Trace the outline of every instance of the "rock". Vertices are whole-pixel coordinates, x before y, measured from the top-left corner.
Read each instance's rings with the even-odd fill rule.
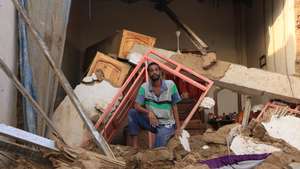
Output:
[[[261,123],[257,123],[257,124],[253,129],[252,133],[253,137],[261,139],[265,136],[266,132],[266,130],[262,124]]]
[[[227,125],[222,127],[218,130],[215,132],[205,132],[203,135],[203,139],[202,137],[203,141],[204,141],[208,143],[212,143],[226,145],[227,143],[226,139],[228,135],[232,128],[233,128],[239,125],[240,124],[229,124],[231,125]]]
[[[289,168],[290,167],[293,169],[299,169],[300,167],[300,163],[293,163],[289,164]]]
[[[174,156],[173,157],[173,152],[169,151],[169,149],[165,148],[159,148],[157,149],[153,149],[147,150],[144,152],[140,152],[136,154],[136,157],[138,161],[145,162],[165,161],[169,161],[173,160]]]
[[[183,168],[184,169],[208,169],[210,168],[206,165],[196,164],[198,165],[189,165]]]
[[[266,162],[263,163],[260,165],[254,168],[257,169],[282,169],[282,168],[270,163],[264,163]]]
[[[205,71],[206,70],[213,66],[217,61],[216,53],[212,52],[208,53],[205,55],[200,57],[204,60],[203,61],[202,67]]]

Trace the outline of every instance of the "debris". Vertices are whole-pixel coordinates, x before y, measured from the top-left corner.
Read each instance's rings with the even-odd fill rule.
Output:
[[[92,82],[97,80],[98,79],[95,73],[94,72],[91,76],[87,76],[82,79],[82,82],[85,83],[92,83]]]
[[[216,53],[212,52],[208,53],[205,55],[200,57],[203,59],[203,63],[202,67],[205,71],[206,70],[210,68],[214,65],[216,64],[217,60]]]
[[[262,123],[269,135],[275,138],[283,139],[284,140],[291,145],[295,147],[299,150],[300,150],[300,132],[299,134],[300,128],[300,118],[293,116],[282,116],[280,117],[276,116],[272,116],[270,121]]]
[[[293,103],[299,103],[300,97],[300,78],[296,76],[288,76],[281,74],[273,72],[269,72],[261,69],[252,68],[248,68],[244,66],[218,60],[216,64],[206,71],[198,65],[202,65],[201,57],[192,54],[178,55],[174,52],[166,50],[160,49],[154,49],[166,57],[171,57],[171,59],[177,62],[190,68],[194,71],[211,79],[216,81],[214,82],[219,86],[227,89],[245,94],[256,96],[266,96],[270,98],[275,98],[284,100]],[[153,49],[151,48],[140,45],[134,47],[130,52],[137,52],[143,55],[149,50]],[[291,85],[288,83],[290,78]]]
[[[239,125],[237,124],[230,124],[232,125],[227,125],[223,127],[220,128],[220,129],[215,132],[210,132],[208,131],[203,134],[203,140],[206,142],[218,144],[227,145],[227,137],[229,134],[232,128],[236,127],[237,126]]]
[[[128,56],[129,62],[130,62],[136,65],[139,63],[139,62],[143,57],[144,56],[139,53],[133,52],[131,52],[131,54],[130,52]]]
[[[207,108],[205,109],[210,109],[214,107],[215,106],[215,102],[212,98],[208,97],[204,97],[203,101],[201,102],[200,107]]]
[[[65,139],[66,143],[71,146],[79,146],[83,143],[85,135],[86,128],[83,122],[80,117],[76,112],[75,108],[70,101],[68,97],[65,98],[60,104],[56,110],[53,115],[52,120],[55,126],[62,134]],[[105,109],[112,100],[114,96],[117,92],[118,88],[111,86],[111,84],[104,80],[100,83],[95,83],[91,85],[81,84],[77,86],[74,90],[84,109],[87,114],[87,117],[91,119],[91,118],[99,116],[100,112],[95,109],[96,105],[98,109]],[[51,139],[53,137],[50,132],[48,135]]]
[[[234,137],[232,142],[230,148],[234,153],[235,154],[239,155],[250,154],[257,154],[268,153],[272,153],[277,151],[281,151],[281,149],[275,147],[270,145],[265,144],[261,142],[256,141],[250,137],[244,136],[239,136],[241,135]]]
[[[231,64],[227,62],[221,61],[216,61],[213,65],[213,55],[215,55],[215,53],[208,53],[203,59],[202,56],[201,56],[194,54],[175,54],[170,58],[173,60],[190,68],[196,72],[209,78],[210,79],[214,80],[218,80],[222,78],[225,74]],[[212,66],[209,67],[209,65],[210,65]],[[209,58],[212,57],[212,59]],[[210,69],[205,69],[208,68]]]

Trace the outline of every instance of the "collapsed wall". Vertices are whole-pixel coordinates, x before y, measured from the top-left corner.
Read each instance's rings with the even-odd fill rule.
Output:
[[[205,76],[215,81],[215,84],[221,87],[229,89],[233,91],[248,95],[265,96],[271,99],[281,99],[290,102],[300,104],[300,78],[295,76],[289,76],[277,73],[266,71],[261,69],[253,68],[248,68],[244,66],[223,61],[219,61],[209,69],[205,70],[201,67],[202,58],[197,56],[198,55],[186,54],[179,55],[174,52],[161,49],[152,48],[141,45],[135,45],[130,52],[134,53],[145,54],[148,50],[154,49],[163,56],[171,58],[177,62],[186,66],[190,68],[196,72]]]

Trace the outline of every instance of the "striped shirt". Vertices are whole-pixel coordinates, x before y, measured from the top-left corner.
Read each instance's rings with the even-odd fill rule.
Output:
[[[175,122],[172,109],[172,105],[174,105],[178,103],[181,99],[176,86],[174,82],[171,80],[162,80],[162,82],[160,90],[160,95],[156,96],[153,90],[153,86],[148,83],[143,83],[140,88],[137,95],[136,99],[136,103],[137,103],[143,106],[154,113],[158,119],[160,124],[168,125],[169,124],[175,124]]]

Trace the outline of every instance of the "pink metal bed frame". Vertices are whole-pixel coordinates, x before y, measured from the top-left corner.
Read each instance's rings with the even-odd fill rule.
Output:
[[[256,119],[259,121],[260,120],[264,117],[265,111],[266,113],[268,109],[273,108],[273,109],[275,108],[279,108],[283,107],[282,105],[278,105],[278,104],[272,102],[268,102],[264,107],[259,115]],[[297,116],[300,116],[300,106],[298,105],[295,109],[289,108],[288,107],[288,111],[291,112],[289,113]]]
[[[135,100],[136,94],[141,84],[148,78],[147,73],[146,67],[148,62],[154,62],[158,64],[162,70],[166,71],[176,76],[190,84],[198,88],[202,92],[197,102],[187,117],[181,125],[181,129],[184,129],[189,122],[204,98],[213,84],[213,82],[207,78],[180,64],[168,58],[166,58],[159,54],[153,50],[149,50],[143,57],[131,73],[125,82],[114,97],[112,101],[106,108],[103,113],[100,117],[95,125],[96,129],[104,125],[104,126],[101,132],[108,142],[111,142],[113,137],[116,133],[119,128],[122,127],[123,122],[126,121],[128,111],[133,105]],[[121,98],[121,100],[119,104],[115,110],[112,109],[116,105]],[[152,54],[160,59],[155,59],[149,56]],[[104,124],[106,118],[109,121],[105,124]],[[151,137],[149,134],[149,141],[151,141]],[[169,65],[173,65],[173,67],[167,66]],[[192,78],[188,76],[194,77]]]

